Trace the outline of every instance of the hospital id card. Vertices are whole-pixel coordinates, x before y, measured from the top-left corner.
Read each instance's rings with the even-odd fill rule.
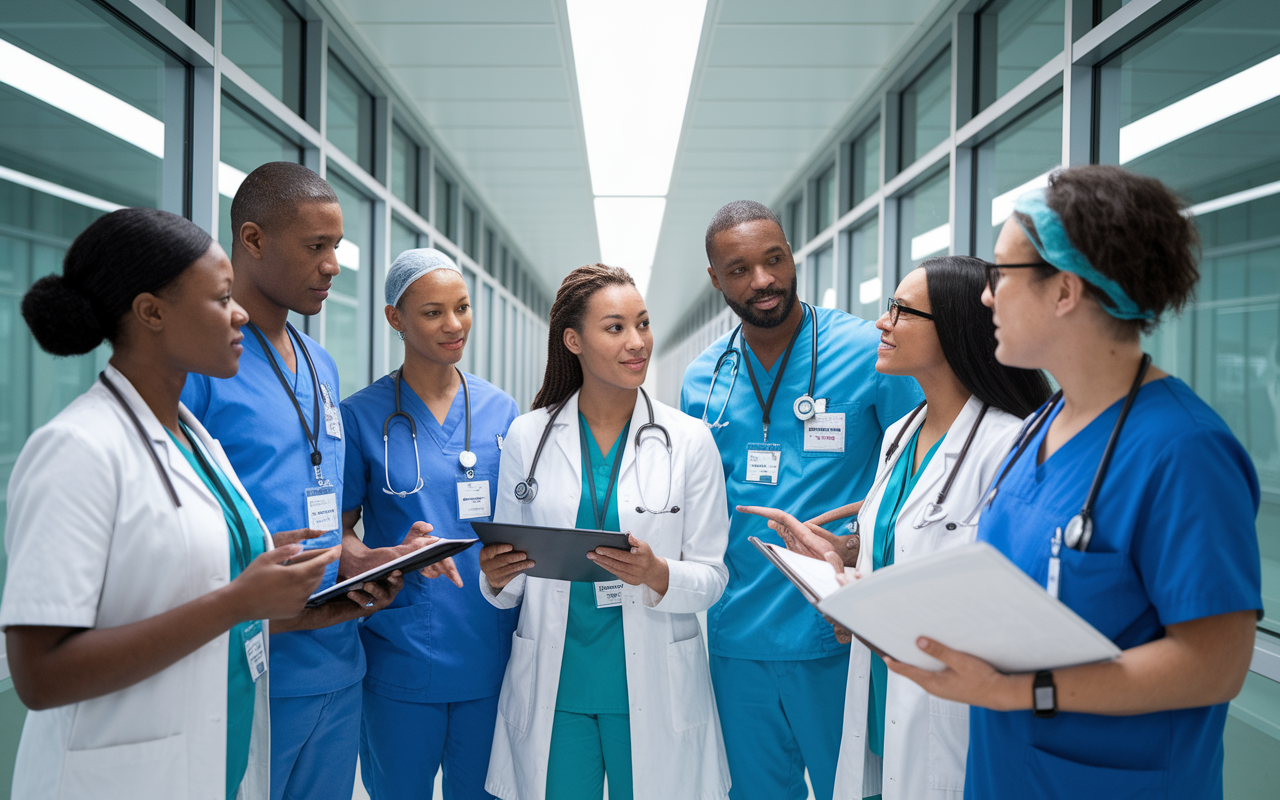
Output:
[[[342,440],[342,425],[340,412],[333,400],[327,385],[322,383],[320,389],[322,397],[326,431],[331,438]]]
[[[252,680],[256,683],[267,670],[267,663],[264,632],[261,621],[256,620],[251,622],[242,629],[241,636]]]
[[[614,607],[621,607],[623,598],[623,580],[603,581],[594,583],[596,605],[598,609]]]
[[[305,493],[308,528],[324,532],[332,531],[340,528],[341,524],[336,489],[332,486],[333,485],[307,488]]]
[[[837,413],[819,413],[804,422],[804,451],[809,452],[826,452],[843,453],[845,444],[845,412]]]
[[[781,445],[766,443],[747,444],[747,457],[745,482],[776,485],[779,477],[781,456]]]
[[[459,519],[464,520],[480,518],[487,518],[491,516],[490,495],[490,486],[488,480],[478,481],[459,480],[457,484],[458,507]]]

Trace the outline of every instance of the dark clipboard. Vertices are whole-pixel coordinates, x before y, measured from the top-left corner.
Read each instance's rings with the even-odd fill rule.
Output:
[[[587,558],[587,553],[600,546],[629,551],[631,546],[627,534],[600,530],[571,529],[488,522],[472,522],[472,526],[480,540],[486,545],[505,543],[510,544],[518,551],[524,551],[536,565],[522,573],[531,577],[559,580],[590,582],[621,580],[614,575]]]
[[[394,571],[399,570],[405,574],[419,570],[457,554],[467,549],[477,541],[476,539],[442,539],[374,568],[354,577],[339,582],[327,589],[315,593],[308,600],[305,607],[313,608],[335,600],[346,598],[347,592],[358,588],[365,583],[378,581],[388,576]]]

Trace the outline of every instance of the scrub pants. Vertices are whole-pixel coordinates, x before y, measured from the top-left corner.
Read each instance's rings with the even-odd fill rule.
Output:
[[[710,656],[710,668],[732,780],[730,800],[806,800],[808,794],[803,772],[807,768],[816,800],[831,800],[842,734],[849,656],[845,653],[827,658],[790,661],[760,661]]]
[[[608,775],[609,800],[629,800],[633,799],[631,744],[628,714],[582,714],[557,710],[555,714],[549,754],[546,796],[547,800],[600,800],[603,795],[606,771]]]
[[[311,696],[271,698],[271,800],[350,800],[354,785],[360,726],[362,684],[358,682],[350,686],[327,694]]]
[[[365,690],[360,739],[361,776],[371,800],[431,799],[436,774],[443,764],[443,795],[446,800],[492,800],[484,788],[496,722],[498,695],[462,702],[431,704],[396,700]]]

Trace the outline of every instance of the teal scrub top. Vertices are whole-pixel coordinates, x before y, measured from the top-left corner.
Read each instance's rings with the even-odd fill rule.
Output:
[[[917,428],[886,482],[882,499],[875,522],[873,561],[873,571],[894,564],[894,550],[896,525],[901,509],[945,437],[940,438],[925,455],[917,471],[909,473],[914,460],[921,428]],[[868,708],[868,742],[872,752],[882,757],[885,726],[887,691],[887,666],[881,657],[873,652],[871,656],[871,675]]]
[[[260,628],[261,622],[253,621],[238,624],[231,629],[228,656],[226,780],[227,800],[234,800],[247,768],[255,703],[255,689],[244,647],[245,632],[251,625]],[[207,473],[194,453],[178,441],[170,431],[170,436],[190,465],[222,507],[227,526],[232,554],[236,553],[236,514],[244,524],[249,546],[244,562],[246,566],[266,550],[263,533],[253,512],[207,451],[201,448],[201,455],[214,474]],[[234,580],[242,571],[239,558],[233,556],[230,560],[230,579]],[[196,435],[183,425],[183,431],[194,446],[200,446]],[[227,505],[224,495],[230,498],[234,508]]]
[[[629,710],[622,614],[622,607],[596,608],[594,583],[574,581],[571,585],[569,610],[557,699],[556,710],[586,714],[628,714]],[[610,492],[610,479],[615,459],[621,458],[623,446],[629,434],[629,422],[618,437],[607,456],[602,453],[583,415],[579,412],[580,432],[588,458],[583,460],[582,493],[575,525],[578,529],[600,529],[620,532],[620,525],[616,491]],[[593,505],[587,469],[593,470],[596,499]],[[595,517],[595,506],[604,506],[604,524],[599,526]]]

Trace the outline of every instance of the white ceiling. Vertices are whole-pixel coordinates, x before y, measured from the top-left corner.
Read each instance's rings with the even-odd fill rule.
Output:
[[[334,0],[368,43],[386,78],[418,106],[435,134],[529,256],[550,290],[570,269],[599,259],[589,173],[578,109],[568,25],[562,0]],[[770,203],[927,19],[944,0],[711,0],[647,299],[659,328],[672,326],[706,285],[702,237],[708,220],[722,204],[741,198]]]

